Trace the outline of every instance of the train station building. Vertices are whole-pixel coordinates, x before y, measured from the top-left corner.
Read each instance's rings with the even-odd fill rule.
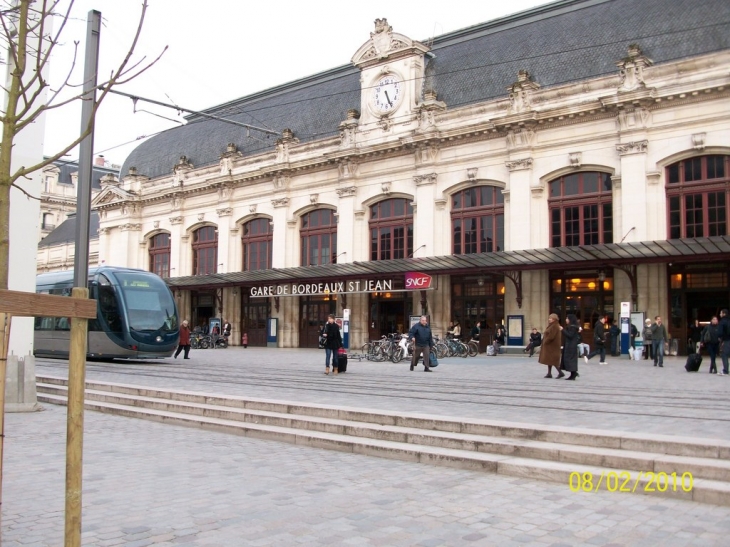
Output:
[[[496,324],[509,322],[509,336],[523,343],[533,325],[542,330],[550,313],[578,315],[589,341],[598,315],[619,315],[620,302],[629,302],[632,310],[665,317],[671,336],[683,340],[693,319],[707,320],[730,303],[730,72],[730,4],[723,0],[688,3],[677,0],[564,0],[421,42],[397,32],[397,21],[378,20],[348,64],[214,107],[188,118],[188,123],[144,141],[126,160],[118,177],[104,177],[92,205],[99,217],[99,262],[154,271],[168,280],[183,316],[198,324],[216,316],[232,322],[234,343],[246,332],[251,345],[266,345],[268,319],[276,318],[276,344],[281,347],[316,347],[318,328],[329,313],[350,313],[350,344],[356,346],[387,333],[407,330],[411,316],[429,314],[435,332],[443,333],[451,321],[460,321],[464,332],[478,321],[487,339]]]

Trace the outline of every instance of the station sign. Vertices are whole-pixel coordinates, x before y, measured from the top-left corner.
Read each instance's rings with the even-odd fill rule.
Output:
[[[329,281],[313,283],[291,283],[250,287],[250,297],[314,296],[336,294],[378,293],[383,292],[409,292],[419,290],[425,290],[434,288],[433,279],[430,275],[416,272],[406,272],[405,277],[405,289],[393,289],[393,279],[373,279],[342,281]]]

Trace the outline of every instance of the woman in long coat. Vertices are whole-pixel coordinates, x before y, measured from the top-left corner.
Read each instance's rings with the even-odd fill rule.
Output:
[[[565,380],[575,380],[578,375],[578,351],[577,346],[580,341],[580,333],[582,329],[579,325],[576,315],[571,314],[566,317],[566,325],[562,328],[563,342],[563,370],[570,372],[570,376]]]
[[[542,349],[541,349],[538,362],[548,366],[548,371],[545,378],[552,378],[551,370],[554,366],[559,373],[557,378],[564,377],[564,373],[560,370],[561,354],[561,327],[559,323],[559,318],[555,313],[549,315],[548,324],[543,333]]]

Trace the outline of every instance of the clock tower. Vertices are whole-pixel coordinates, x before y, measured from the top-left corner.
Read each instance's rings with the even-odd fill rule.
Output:
[[[426,45],[394,32],[386,19],[375,19],[375,31],[370,33],[370,39],[360,47],[352,59],[352,63],[361,69],[361,116],[359,122],[359,132],[377,131],[382,132],[397,132],[414,129],[417,125],[417,110],[423,99],[423,87],[426,58],[429,49]]]

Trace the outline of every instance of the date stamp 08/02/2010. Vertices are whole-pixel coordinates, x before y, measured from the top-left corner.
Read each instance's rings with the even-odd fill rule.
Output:
[[[633,475],[627,471],[607,472],[603,471],[599,477],[590,472],[572,472],[569,476],[569,487],[572,492],[597,492],[602,488],[609,492],[621,492],[632,493],[637,491],[642,492],[691,492],[693,488],[693,475],[689,472],[685,472],[679,475],[675,472],[671,473],[639,472]]]

